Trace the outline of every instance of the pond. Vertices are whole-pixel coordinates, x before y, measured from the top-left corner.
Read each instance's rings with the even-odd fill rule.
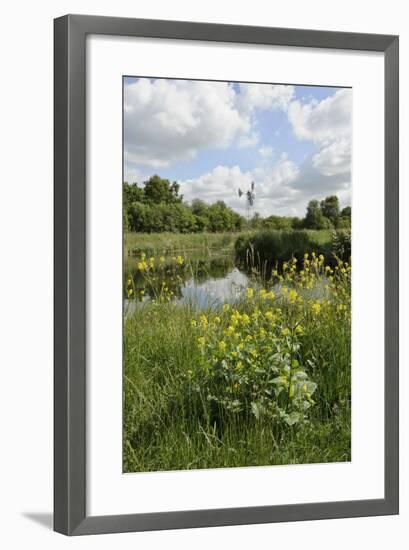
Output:
[[[128,281],[131,281],[135,299],[124,301],[126,313],[131,313],[145,303],[164,295],[176,303],[194,305],[204,309],[221,305],[225,303],[234,304],[248,286],[261,286],[260,279],[251,281],[248,273],[235,263],[234,256],[230,255],[215,255],[204,258],[203,254],[183,259],[183,263],[177,264],[177,257],[182,260],[182,256],[174,257],[161,257],[161,263],[154,268],[143,272],[137,267],[142,258],[134,257],[127,257],[125,261],[124,278],[124,296],[126,296]],[[326,297],[328,281],[324,275],[318,280],[313,288],[304,291],[305,296],[314,299],[322,299]],[[266,285],[277,294],[281,294],[281,283]]]
[[[144,303],[158,296],[163,288],[171,295],[173,300],[179,303],[194,303],[202,308],[206,308],[219,305],[227,302],[232,303],[239,297],[241,293],[249,284],[249,276],[236,265],[232,256],[225,255],[202,259],[189,259],[188,265],[184,265],[182,269],[177,269],[169,262],[170,258],[165,258],[164,264],[160,270],[156,270],[152,276],[141,273],[137,266],[139,260],[135,258],[126,258],[124,272],[126,278],[131,276],[137,299],[126,305],[132,310]]]

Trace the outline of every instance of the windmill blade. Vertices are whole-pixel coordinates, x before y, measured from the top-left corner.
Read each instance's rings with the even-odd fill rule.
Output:
[[[238,191],[238,195],[240,199],[241,197],[243,194],[243,193],[239,187]]]
[[[251,190],[253,191],[255,186],[254,181],[252,181],[251,184]]]

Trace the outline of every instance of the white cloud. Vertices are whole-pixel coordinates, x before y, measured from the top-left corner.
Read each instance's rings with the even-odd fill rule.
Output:
[[[259,137],[255,127],[254,116],[255,109],[286,109],[294,95],[293,86],[258,84],[239,84],[239,92],[233,84],[225,82],[195,81],[141,78],[130,84],[126,85],[124,95],[124,122],[125,162],[159,168],[168,166],[176,161],[193,159],[200,149],[213,148],[224,148],[234,142],[239,147],[252,147],[257,144]]]
[[[278,85],[248,83],[240,83],[240,93],[237,97],[237,102],[238,108],[242,111],[251,111],[257,108],[267,110],[277,109],[286,110],[294,96],[294,86]]]
[[[125,165],[124,170],[124,181],[125,181],[131,184],[135,183],[139,183],[139,184],[149,179],[149,176],[143,173],[140,169],[131,167]]]
[[[320,174],[327,177],[339,176],[350,186],[351,172],[351,144],[352,122],[352,93],[350,89],[341,89],[331,96],[319,102],[315,100],[305,104],[298,101],[291,102],[288,109],[288,117],[297,139],[313,141],[317,145],[318,150],[311,159],[312,166],[316,171],[315,177]],[[339,178],[336,178],[333,183],[339,183]]]
[[[249,188],[251,181],[255,181],[255,192],[256,198],[254,210],[265,216],[277,212],[281,212],[299,192],[291,187],[291,183],[296,179],[299,173],[298,167],[284,155],[277,162],[262,166],[250,171],[242,172],[239,166],[228,167],[224,166],[219,166],[207,173],[197,178],[181,182],[181,191],[188,202],[197,197],[208,202],[221,200],[240,213],[245,214],[246,206],[244,198],[239,198],[238,189],[245,191]]]
[[[172,161],[189,159],[194,157],[198,149],[213,147],[224,148],[237,136],[250,130],[249,118],[241,116],[235,106],[235,98],[236,94],[232,85],[222,82],[210,82],[157,79],[159,80],[140,79],[125,87],[125,161],[156,167],[168,166]]]
[[[331,96],[319,102],[315,101],[304,104],[297,100],[290,103],[288,110],[288,117],[295,134],[299,139],[310,140],[317,143],[339,139],[343,137],[350,138],[351,132],[352,98],[351,90],[347,89],[341,89]]]
[[[244,190],[248,188],[252,180],[252,172],[242,172],[238,165],[232,167],[222,166],[218,166],[209,172],[198,177],[181,182],[181,190],[186,200],[190,201],[195,198],[200,198],[208,202],[214,202],[218,200],[224,200],[227,204],[236,206],[241,204],[238,200],[238,189],[240,188]]]
[[[313,156],[312,161],[313,166],[324,175],[328,176],[332,176],[340,174],[346,174],[350,173],[351,157],[351,144],[349,139],[345,138],[342,138],[334,141],[325,143],[317,153]]]

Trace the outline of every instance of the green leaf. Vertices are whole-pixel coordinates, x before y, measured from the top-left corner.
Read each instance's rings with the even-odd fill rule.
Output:
[[[289,414],[286,414],[284,418],[285,422],[290,426],[291,426],[297,423],[301,420],[301,416],[299,412],[294,411]]]

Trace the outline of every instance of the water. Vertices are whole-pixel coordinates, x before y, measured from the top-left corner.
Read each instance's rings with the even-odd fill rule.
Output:
[[[225,255],[204,259],[190,259],[188,265],[178,266],[171,262],[171,258],[166,258],[162,267],[147,274],[141,273],[137,268],[138,258],[127,258],[125,265],[124,295],[126,295],[126,280],[131,276],[136,300],[125,300],[126,311],[131,313],[145,303],[163,294],[163,288],[172,301],[182,304],[187,303],[194,304],[203,309],[227,303],[231,304],[235,303],[243,292],[250,284],[250,276],[234,263],[234,257]],[[326,285],[328,281],[323,277],[313,289],[303,291],[310,299],[323,299],[326,295]],[[270,287],[277,295],[281,293],[281,284],[277,283]],[[253,279],[251,287],[256,283]]]
[[[213,305],[219,305],[227,302],[232,303],[237,300],[242,292],[248,285],[248,276],[235,267],[223,277],[217,278],[210,276],[203,282],[198,282],[193,276],[188,280],[181,290],[182,295],[179,300],[182,303],[187,301],[192,302],[196,302],[199,306],[204,308]]]
[[[231,256],[218,256],[211,259],[190,261],[189,266],[185,266],[184,269],[164,268],[154,273],[152,278],[141,274],[136,267],[138,259],[127,259],[125,270],[126,277],[131,276],[137,298],[126,305],[131,311],[142,304],[160,295],[164,283],[172,295],[172,299],[178,303],[194,303],[202,308],[228,303],[234,303],[249,283],[249,276],[237,266]]]

